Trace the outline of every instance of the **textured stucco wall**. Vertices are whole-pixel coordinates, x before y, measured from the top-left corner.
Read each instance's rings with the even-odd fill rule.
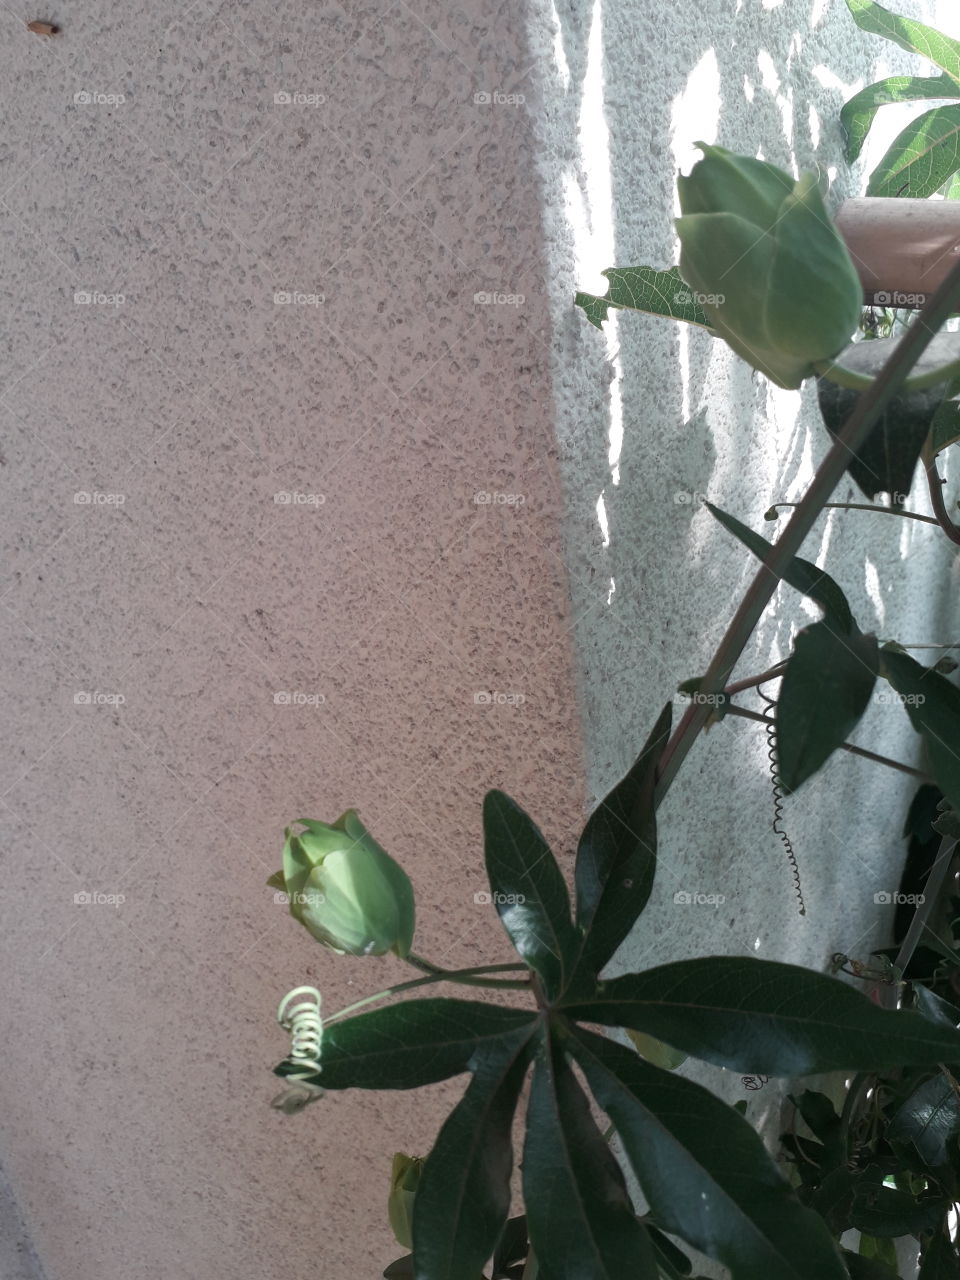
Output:
[[[702,335],[632,316],[598,334],[570,304],[598,266],[671,261],[674,171],[702,136],[782,162],[838,164],[837,109],[847,93],[815,79],[821,63],[847,84],[910,64],[887,45],[858,36],[840,0],[660,5],[418,0],[348,5],[293,3],[53,6],[63,35],[47,40],[24,31],[36,13],[18,0],[0,13],[0,88],[7,127],[0,142],[0,396],[4,558],[0,602],[7,730],[2,761],[4,1041],[0,1160],[13,1193],[9,1219],[52,1280],[310,1275],[372,1276],[396,1253],[382,1211],[391,1151],[425,1151],[461,1081],[413,1094],[335,1094],[297,1119],[270,1112],[271,1068],[287,1049],[274,1009],[290,986],[315,980],[330,1010],[407,974],[394,962],[328,960],[265,890],[284,824],[300,814],[330,818],[352,803],[410,870],[420,901],[419,951],[451,965],[507,958],[497,924],[472,898],[483,887],[478,804],[488,786],[502,785],[530,808],[566,862],[583,810],[629,763],[677,681],[702,670],[752,566],[682,493],[703,492],[754,525],[775,496],[795,496],[823,446],[806,393],[776,395]],[[871,895],[893,875],[907,786],[844,758],[787,810],[804,875],[808,917],[796,918],[781,850],[771,833],[762,744],[744,724],[725,722],[696,747],[663,811],[663,858],[654,900],[622,963],[745,949],[818,965],[835,948],[856,949],[882,922]],[[890,519],[824,521],[823,545],[860,618],[901,639],[952,639],[945,550]],[[744,671],[783,654],[804,608],[787,598],[765,620]],[[860,740],[899,753],[910,744],[878,706]],[[677,887],[727,895],[721,911],[673,906]],[[477,706],[476,692],[523,694],[524,705]],[[122,906],[73,904],[82,891],[126,895]],[[324,696],[322,705],[277,705],[278,692]],[[946,4],[898,6],[947,24]],[[524,296],[522,305],[475,303],[476,292]],[[845,824],[855,804],[864,832],[852,851]],[[124,703],[75,702],[78,693],[122,695]],[[478,491],[525,499],[477,505]],[[325,499],[278,504],[280,491]],[[125,301],[74,302],[79,291]],[[526,97],[475,103],[476,92]],[[75,493],[124,497],[77,504]]]
[[[412,973],[394,960],[339,961],[318,948],[263,884],[279,864],[283,826],[302,815],[331,819],[351,804],[409,871],[419,896],[418,951],[450,967],[511,958],[493,910],[473,900],[484,887],[479,803],[490,786],[514,793],[566,855],[585,808],[552,420],[539,210],[526,111],[474,101],[476,92],[523,92],[523,24],[502,5],[277,3],[56,6],[44,15],[64,29],[49,40],[25,30],[36,13],[18,0],[0,13],[0,69],[6,126],[0,146],[0,398],[4,557],[0,620],[6,729],[2,754],[4,1041],[0,1158],[48,1280],[182,1280],[186,1277],[376,1276],[398,1253],[384,1213],[392,1152],[425,1153],[463,1081],[415,1094],[334,1094],[299,1118],[269,1110],[289,1040],[274,1021],[278,1000],[295,984],[317,982],[329,1012]],[[73,904],[81,892],[125,896],[123,905]],[[521,304],[475,302],[476,293],[525,295]],[[286,491],[317,500],[275,502]]]

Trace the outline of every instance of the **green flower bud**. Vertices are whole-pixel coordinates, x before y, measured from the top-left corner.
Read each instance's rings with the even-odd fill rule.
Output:
[[[417,1157],[410,1157],[402,1153],[396,1153],[393,1158],[391,1176],[391,1188],[388,1200],[388,1212],[391,1228],[398,1243],[405,1248],[413,1249],[412,1233],[413,1209],[415,1196],[425,1159]]]
[[[400,866],[377,844],[351,808],[332,825],[306,819],[297,820],[306,830],[296,835],[286,828],[282,875],[291,913],[316,939],[339,954],[382,955],[390,951],[404,959],[412,946],[415,920],[414,893],[409,879]]]
[[[796,182],[776,166],[697,142],[704,155],[688,176],[677,179],[682,216],[675,221],[681,244],[680,271],[717,333],[747,362],[784,388],[797,388],[813,371],[813,362],[831,359],[846,347],[860,320],[863,290],[847,249],[829,216],[815,175],[805,174]]]

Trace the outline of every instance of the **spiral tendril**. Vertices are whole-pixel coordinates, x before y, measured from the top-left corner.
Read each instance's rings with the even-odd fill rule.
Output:
[[[321,1072],[320,1055],[322,1039],[322,1020],[320,1014],[321,996],[316,988],[309,986],[300,986],[288,992],[281,1002],[277,1014],[278,1023],[291,1033],[291,1049],[287,1059],[300,1069],[286,1078],[293,1080],[307,1079]]]
[[[806,916],[805,907],[798,862],[790,839],[782,826],[783,810],[783,796],[777,764],[777,739],[774,719],[775,701],[768,696],[760,683],[757,687],[757,691],[764,703],[766,720],[765,727],[768,740],[768,757],[770,765],[770,774],[773,791],[773,801],[774,817],[772,825],[773,831],[780,837],[785,849],[794,883],[799,915]]]

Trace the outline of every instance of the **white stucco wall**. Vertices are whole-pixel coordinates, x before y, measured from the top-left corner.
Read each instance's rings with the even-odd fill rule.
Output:
[[[408,974],[394,963],[327,959],[273,902],[262,881],[278,864],[281,828],[300,814],[330,819],[352,803],[412,874],[420,904],[418,950],[452,966],[508,958],[497,923],[472,897],[483,885],[478,809],[484,790],[501,785],[530,808],[568,867],[583,814],[629,764],[679,680],[702,671],[754,566],[685,494],[702,493],[754,526],[775,497],[795,498],[825,446],[810,394],[774,393],[703,334],[628,315],[596,332],[571,303],[604,266],[673,263],[674,176],[701,137],[784,164],[839,166],[838,197],[861,190],[839,161],[838,107],[859,83],[911,64],[888,44],[858,34],[840,0],[685,4],[382,0],[354,6],[277,0],[123,7],[101,0],[38,14],[18,0],[0,13],[0,376],[5,734],[1,796],[5,1070],[0,1101],[0,1205],[13,1268],[55,1280],[180,1280],[185,1276],[372,1275],[396,1254],[383,1212],[391,1152],[426,1150],[461,1081],[414,1094],[336,1095],[294,1120],[270,1111],[271,1069],[287,1049],[274,1009],[290,986],[316,980],[330,1009]],[[895,886],[909,782],[844,757],[786,807],[809,911],[798,919],[782,850],[772,832],[763,742],[747,724],[726,720],[695,747],[662,811],[662,864],[651,906],[619,961],[626,967],[695,954],[742,951],[822,966],[830,952],[878,941],[884,921],[872,893]],[[901,640],[954,640],[949,552],[922,528],[855,515],[823,521],[806,555],[825,553],[862,623]],[[789,596],[766,616],[741,671],[771,665],[808,613]],[[903,758],[912,741],[890,711],[873,707],[858,740]],[[673,905],[679,888],[726,895],[721,910]],[[957,29],[948,5],[902,1],[898,8]],[[73,904],[82,891],[126,895],[121,907]],[[523,706],[476,704],[482,691],[523,694]],[[49,40],[24,30],[39,15],[64,28]],[[751,1103],[760,1121],[778,1105],[772,1088]],[[281,691],[324,698],[323,704],[277,705]],[[277,492],[323,495],[323,502],[275,503]],[[476,493],[523,496],[524,502],[476,504]],[[523,303],[476,303],[477,292],[511,295]],[[77,492],[125,499],[75,504]]]

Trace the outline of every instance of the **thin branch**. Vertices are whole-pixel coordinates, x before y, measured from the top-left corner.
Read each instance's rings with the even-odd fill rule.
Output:
[[[892,759],[848,743],[842,743],[838,748],[847,752],[884,765],[917,778],[922,781],[927,782],[931,781],[928,775],[921,771]],[[762,714],[734,704],[726,706],[725,714],[729,714],[752,720],[767,725],[774,724],[773,719]]]
[[[931,501],[936,517],[936,521],[950,540],[954,543],[960,545],[960,527],[954,524],[947,512],[943,499],[942,486],[944,482],[939,475],[935,456],[927,461],[926,472]]]

